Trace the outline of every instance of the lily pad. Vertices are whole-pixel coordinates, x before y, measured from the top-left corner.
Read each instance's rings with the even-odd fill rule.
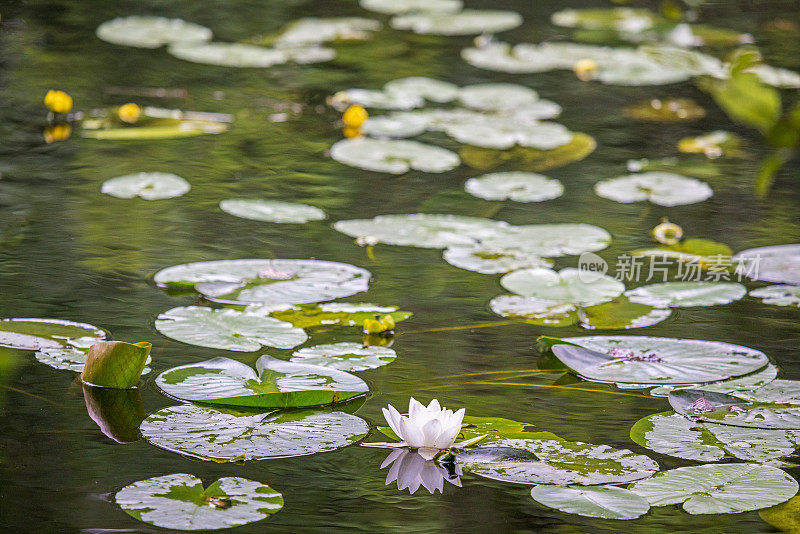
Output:
[[[477,110],[486,111],[496,111],[511,110],[527,106],[538,101],[539,97],[538,93],[532,89],[518,84],[494,83],[486,83],[466,86],[461,89],[459,96],[461,103],[467,107]]]
[[[545,326],[568,326],[577,322],[576,306],[572,304],[567,304],[544,300],[533,297],[525,297],[517,295],[501,295],[492,299],[489,304],[493,312],[504,317],[512,317],[525,318],[529,323]]]
[[[256,363],[256,371],[246,364],[227,358],[219,358],[173,368],[163,372],[156,379],[156,384],[168,395],[181,400],[223,405],[265,408],[310,407],[342,402],[367,393],[369,388],[361,379],[348,373],[331,368],[284,361],[264,355]]]
[[[651,122],[663,123],[684,122],[696,120],[705,117],[707,111],[693,100],[684,98],[669,98],[667,99],[652,99],[632,104],[624,108],[624,114],[628,117],[639,120]]]
[[[56,369],[65,370],[81,373],[83,370],[87,360],[87,353],[89,346],[103,340],[90,338],[79,338],[70,342],[71,346],[57,347],[46,347],[39,350],[34,354],[37,361],[50,366]],[[143,375],[148,374],[151,370],[148,366],[151,362],[151,356],[146,357],[146,364],[141,373]]]
[[[213,42],[211,43],[182,43],[170,45],[167,51],[174,57],[191,62],[230,67],[242,67],[263,68],[285,63],[289,61],[289,55],[283,50],[253,45],[234,43]]]
[[[489,200],[512,200],[520,202],[539,202],[559,197],[563,194],[564,188],[560,181],[539,174],[522,172],[506,172],[502,173],[493,173],[470,179],[465,183],[465,190],[472,195]]]
[[[549,122],[538,122],[520,118],[488,117],[476,122],[451,125],[445,128],[446,134],[461,143],[487,148],[504,150],[518,145],[544,151],[552,150],[570,143],[574,134],[561,124]]]
[[[9,318],[0,320],[0,346],[18,349],[31,350],[58,349],[73,347],[87,348],[92,344],[106,339],[106,333],[101,329],[89,324],[55,319],[27,318]]]
[[[137,196],[145,200],[155,200],[172,198],[182,196],[190,190],[190,183],[179,176],[170,173],[150,172],[141,172],[133,174],[121,176],[107,180],[101,187],[101,192],[118,198],[129,199]]]
[[[582,160],[594,151],[596,147],[596,141],[591,137],[581,132],[573,132],[573,137],[569,143],[550,150],[539,150],[528,147],[517,146],[505,151],[469,146],[462,147],[459,153],[464,163],[471,167],[482,171],[489,170],[502,165],[511,164],[517,169],[526,171],[539,172],[563,166],[572,162]]]
[[[453,13],[461,11],[463,4],[461,0],[359,0],[359,5],[363,8],[372,11],[387,14],[394,14],[423,11],[424,12]]]
[[[462,428],[457,438],[457,442],[469,441],[478,437],[483,437],[478,443],[482,447],[505,447],[507,443],[517,444],[522,440],[563,440],[560,437],[548,431],[541,431],[533,424],[497,417],[465,416],[462,422]],[[391,439],[401,441],[400,437],[395,434],[390,427],[378,426],[378,430]]]
[[[281,306],[276,309],[266,309],[266,313],[273,317],[290,323],[299,328],[306,328],[320,326],[362,326],[365,319],[374,319],[376,315],[389,315],[396,323],[408,319],[414,313],[406,311],[400,311],[394,306],[379,306],[367,303],[322,303],[297,306]],[[254,308],[248,307],[247,312],[252,313],[262,313]]]
[[[667,397],[669,393],[678,389],[700,389],[704,391],[711,391],[720,393],[737,394],[744,394],[749,391],[758,389],[776,380],[778,372],[777,367],[770,363],[762,369],[752,373],[735,378],[703,385],[695,384],[688,386],[660,386],[652,389],[649,393],[653,396],[660,396]]]
[[[96,31],[97,37],[105,41],[119,45],[143,48],[157,48],[166,44],[177,43],[188,43],[209,41],[212,37],[212,31],[206,27],[179,19],[170,19],[162,17],[144,16],[131,16],[124,18],[120,17],[105,22],[99,25]]]
[[[595,191],[599,196],[622,203],[628,203],[648,200],[653,203],[662,206],[674,206],[691,204],[705,200],[713,195],[712,189],[705,183],[698,180],[671,173],[659,172],[649,172],[613,178],[595,183]]]
[[[441,173],[455,168],[461,163],[458,155],[446,149],[413,141],[402,140],[362,139],[344,139],[334,144],[330,151],[331,157],[343,164],[377,172],[384,172],[392,174],[403,174],[412,169],[430,173]]]
[[[577,308],[577,315],[582,327],[589,329],[627,329],[648,327],[667,319],[671,314],[671,310],[630,301],[627,297],[619,297],[607,302],[592,306]]]
[[[481,245],[490,248],[516,248],[547,257],[557,257],[567,255],[573,255],[601,250],[609,246],[611,242],[611,235],[604,229],[596,226],[580,223],[558,223],[554,224],[537,224],[508,227],[481,239]]]
[[[800,531],[800,496],[797,496],[785,502],[770,508],[759,510],[759,515],[761,519],[780,531],[795,534]]]
[[[738,345],[712,341],[636,336],[591,336],[566,338],[562,341],[580,346],[556,345],[552,347],[553,353],[566,365],[585,378],[596,381],[656,385],[667,384],[682,385],[717,381],[750,373],[764,367],[768,362],[766,355],[759,351]]]
[[[733,263],[737,265],[737,274],[756,280],[785,284],[800,285],[800,244],[791,244],[748,249],[738,253],[732,258]]]
[[[790,285],[772,285],[750,291],[749,295],[753,297],[761,298],[763,303],[780,306],[787,306],[800,307],[800,286]]]
[[[265,317],[229,309],[215,309],[199,306],[175,307],[159,315],[155,323],[156,329],[165,336],[186,343],[199,346],[246,352],[256,351],[263,347],[292,348],[306,341],[308,336],[303,330],[283,321],[270,317]]]
[[[465,9],[454,13],[422,12],[396,15],[389,21],[393,29],[408,30],[421,34],[443,35],[447,36],[464,35],[475,35],[485,33],[497,33],[515,28],[521,25],[523,21],[522,16],[513,11]]]
[[[797,403],[783,402],[775,398],[756,398],[751,402],[739,396],[693,389],[682,389],[670,392],[669,401],[675,411],[693,419],[717,424],[764,429],[800,430],[800,407]],[[776,387],[775,382],[786,382],[776,381],[760,389],[768,391]]]
[[[494,274],[505,273],[519,269],[537,267],[551,267],[553,262],[537,254],[521,249],[499,247],[493,248],[480,245],[469,245],[465,246],[451,246],[444,251],[443,257],[446,262],[456,267],[485,274]]]
[[[274,42],[277,47],[301,47],[330,41],[355,39],[362,40],[369,38],[369,33],[380,30],[382,25],[379,21],[361,17],[332,17],[328,18],[306,17],[289,23]]]
[[[309,221],[326,219],[327,215],[320,209],[309,205],[277,201],[254,199],[227,199],[220,202],[220,208],[227,213],[239,217],[254,220],[279,223],[305,223]]]
[[[519,270],[505,275],[501,280],[501,285],[508,290],[519,295],[536,298],[562,304],[573,304],[583,306],[590,306],[608,301],[622,294],[624,290],[624,284],[616,279],[603,275],[599,277],[593,276],[591,280],[584,281],[582,271],[572,268],[563,269],[557,272],[550,269],[538,268]]]
[[[462,94],[462,89],[451,83],[431,78],[419,76],[396,79],[386,83],[383,88],[384,92],[395,94],[409,95],[427,100],[432,102],[441,103],[451,102],[457,98]]]
[[[651,506],[660,506],[682,503],[685,511],[691,514],[709,514],[734,513],[755,510],[776,505],[793,497],[798,492],[798,484],[791,476],[779,469],[770,466],[754,464],[726,464],[684,467],[658,473],[651,478],[634,484],[630,489],[648,500]]]
[[[654,13],[647,9],[620,7],[615,8],[577,9],[565,9],[551,14],[551,22],[555,25],[564,27],[597,30],[618,30],[630,32],[640,32],[652,27],[658,18]]]
[[[743,139],[736,134],[728,131],[717,130],[701,136],[684,138],[680,140],[677,146],[679,151],[683,153],[691,153],[702,154],[709,158],[716,158],[724,156],[733,157],[743,156],[742,146],[744,143]]]
[[[220,462],[235,462],[300,456],[335,450],[355,443],[365,437],[369,430],[367,423],[359,417],[338,411],[331,412],[306,410],[300,411],[283,411],[251,414],[244,412],[221,411],[192,404],[182,404],[161,409],[147,417],[140,427],[143,437],[153,445],[174,452],[195,458]]]
[[[238,477],[223,477],[205,488],[201,480],[194,475],[179,473],[156,477],[136,482],[125,487],[116,494],[115,500],[124,511],[138,520],[163,528],[182,530],[208,530],[234,527],[261,520],[279,511],[283,506],[284,502],[281,494],[270,487],[254,481]]]
[[[634,519],[646,513],[650,507],[649,503],[643,498],[629,490],[613,486],[600,486],[594,487],[537,485],[531,491],[531,496],[536,502],[563,512],[589,517],[595,517],[609,519]]]
[[[155,274],[154,281],[162,287],[194,286],[196,290],[214,300],[236,304],[247,303],[274,304],[299,304],[326,301],[349,296],[367,290],[371,274],[367,271],[349,264],[317,260],[274,259],[246,259],[212,261],[183,264],[163,269]]]
[[[381,367],[394,361],[396,357],[396,352],[390,348],[378,346],[364,346],[359,343],[342,342],[342,343],[327,344],[304,348],[294,352],[290,361],[305,364],[325,367],[347,372],[360,371]]]
[[[726,304],[736,301],[745,296],[747,290],[742,284],[730,282],[704,282],[670,282],[647,285],[626,292],[625,295],[633,302],[659,307],[681,307],[708,306]]]
[[[335,107],[341,103],[345,106],[355,104],[360,105],[366,108],[374,108],[392,110],[408,110],[421,107],[425,104],[425,99],[417,93],[394,91],[382,91],[357,88],[353,88],[345,91],[340,91],[331,97]]]

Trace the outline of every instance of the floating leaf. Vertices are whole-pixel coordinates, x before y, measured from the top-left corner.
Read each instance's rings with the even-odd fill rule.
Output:
[[[341,343],[327,344],[304,348],[294,352],[290,361],[304,364],[321,366],[348,372],[368,370],[384,366],[395,360],[396,356],[395,351],[387,347],[375,346],[363,346],[358,343],[341,342]]]
[[[280,34],[275,41],[275,45],[279,47],[298,47],[312,45],[330,41],[343,40],[364,40],[369,38],[370,32],[380,31],[382,24],[378,21],[360,17],[332,17],[328,18],[306,17],[290,23]]]
[[[332,96],[331,99],[335,106],[341,103],[345,106],[357,104],[367,108],[373,108],[395,110],[407,110],[422,107],[425,103],[425,99],[418,94],[388,91],[381,91],[357,88],[353,88],[345,91],[341,91]]]
[[[453,13],[461,11],[463,4],[461,0],[359,0],[359,5],[363,8],[372,11],[387,14],[393,14],[423,11],[428,12]]]
[[[630,105],[624,108],[623,113],[628,117],[644,121],[663,123],[682,122],[696,120],[702,118],[706,115],[705,109],[698,104],[694,100],[682,98],[671,98],[667,99],[652,99]]]
[[[333,145],[330,152],[332,158],[343,164],[377,172],[384,172],[392,174],[402,174],[412,169],[430,173],[442,173],[457,167],[460,163],[460,158],[454,153],[446,149],[413,141],[401,140],[385,140],[361,138],[341,140]]]
[[[463,105],[473,109],[485,111],[496,111],[511,110],[524,107],[533,104],[539,100],[539,94],[532,89],[518,84],[494,83],[487,83],[467,86],[462,88],[459,95],[459,99]]]
[[[748,249],[737,253],[732,259],[733,263],[737,265],[737,273],[754,280],[795,285],[800,285],[800,244],[791,244]]]
[[[695,137],[689,137],[681,139],[678,144],[678,151],[685,153],[695,153],[702,154],[709,158],[717,158],[723,156],[735,157],[744,155],[741,149],[743,142],[742,138],[735,134],[727,131],[717,130],[701,136]]]
[[[597,30],[620,30],[630,32],[640,32],[652,27],[659,18],[648,9],[620,7],[614,8],[578,9],[565,9],[551,14],[551,22],[555,25],[564,27]]]
[[[655,204],[663,206],[673,206],[691,204],[705,200],[713,195],[713,191],[706,183],[690,178],[675,174],[662,172],[649,172],[608,179],[595,184],[595,191],[599,196],[622,203],[628,203],[648,200]]]
[[[768,384],[776,379],[778,371],[777,367],[770,363],[762,369],[758,371],[732,379],[712,383],[703,385],[695,384],[681,388],[700,389],[704,391],[709,391],[732,394],[741,392],[742,393],[762,387]],[[679,386],[659,386],[651,390],[650,394],[654,396],[668,396],[670,392],[682,387]]]
[[[519,269],[535,267],[552,267],[552,261],[541,257],[539,254],[520,249],[499,247],[495,248],[477,245],[453,246],[446,249],[443,254],[445,261],[456,267],[485,274],[492,274],[505,273]]]
[[[690,238],[673,245],[662,245],[656,248],[635,250],[630,253],[634,256],[646,256],[664,260],[670,258],[686,263],[696,263],[701,268],[706,269],[716,265],[721,269],[727,271],[731,264],[730,258],[732,251],[727,245],[706,239]]]
[[[742,284],[730,282],[704,282],[670,282],[647,285],[626,292],[625,295],[633,302],[659,307],[679,307],[708,306],[731,303],[742,298],[746,293],[746,289]]]
[[[221,133],[228,129],[224,124],[192,121],[182,121],[177,124],[161,126],[139,126],[119,128],[108,128],[92,130],[82,129],[81,136],[101,140],[155,140],[188,137],[206,134],[214,134]]]
[[[558,223],[554,224],[536,224],[517,226],[511,226],[481,240],[481,246],[499,248],[504,247],[520,249],[543,256],[552,257],[581,254],[585,252],[592,252],[604,249],[611,243],[611,235],[604,229],[596,226],[580,223]]]
[[[648,327],[663,321],[671,315],[671,310],[634,302],[625,297],[618,297],[608,302],[592,306],[582,307],[576,311],[582,327],[589,329],[627,329]]]
[[[761,519],[780,531],[787,532],[794,534],[800,531],[800,496],[796,496],[789,500],[773,507],[759,510],[759,515]]]
[[[192,475],[179,473],[161,476],[139,481],[125,487],[116,494],[115,500],[124,511],[138,520],[163,528],[182,530],[208,530],[234,527],[261,520],[279,511],[285,504],[280,493],[261,483],[238,477],[223,477],[204,489],[202,480]]]
[[[213,42],[211,43],[182,43],[170,45],[167,51],[175,57],[191,62],[230,67],[258,67],[262,68],[269,67],[290,61],[286,51],[282,50],[240,43],[231,43]]]
[[[81,372],[81,380],[86,384],[107,388],[124,389],[134,388],[138,384],[141,376],[144,372],[152,346],[150,342],[128,343],[117,341],[104,341],[91,345],[87,352],[86,362]]]
[[[475,169],[485,171],[508,163],[513,164],[515,169],[534,172],[539,172],[563,166],[572,162],[582,160],[594,151],[596,147],[596,142],[591,136],[578,132],[574,132],[572,139],[569,143],[550,150],[539,150],[528,147],[516,146],[509,150],[503,151],[472,146],[463,146],[459,153],[464,163]]]
[[[772,305],[800,307],[800,286],[790,285],[773,285],[750,291],[749,295],[753,297],[761,298],[763,303]]]
[[[691,418],[718,424],[745,427],[767,429],[800,430],[800,406],[776,399],[762,398],[755,396],[752,403],[739,396],[693,389],[673,390],[669,395],[669,401],[674,410]],[[768,391],[777,386],[776,381],[760,389]]]
[[[56,319],[24,318],[9,318],[0,320],[0,346],[18,349],[31,350],[56,349],[72,346],[87,347],[94,343],[105,339],[106,334],[103,330],[88,324]]]
[[[382,89],[388,93],[408,95],[438,103],[443,103],[450,102],[458,98],[462,91],[459,87],[451,83],[427,77],[416,76],[396,79],[386,83]]]
[[[634,159],[628,160],[626,166],[628,171],[633,172],[667,172],[704,179],[713,179],[722,177],[723,174],[718,164],[706,158],[699,159],[693,158],[668,158],[652,159],[644,158],[642,159]]]
[[[505,172],[489,174],[467,180],[465,184],[465,190],[472,195],[489,200],[504,200],[508,199],[520,202],[538,202],[559,197],[563,194],[564,188],[559,180],[549,178],[535,173],[515,172]]]
[[[309,221],[326,219],[327,215],[320,209],[309,205],[277,201],[254,199],[227,199],[220,202],[220,208],[227,213],[242,218],[261,221],[280,223],[304,223]]]
[[[106,436],[119,443],[130,443],[140,440],[139,425],[145,417],[144,408],[139,391],[135,389],[116,389],[99,387],[83,384],[83,394],[88,414]]]
[[[637,336],[590,336],[565,338],[566,342],[581,346],[555,345],[552,349],[554,354],[566,365],[585,378],[597,381],[656,385],[665,384],[691,384],[717,381],[750,373],[764,367],[769,361],[762,352],[742,346],[713,341]]]
[[[503,150],[511,148],[517,145],[544,151],[552,150],[570,143],[574,134],[561,124],[546,122],[538,122],[525,119],[496,117],[483,119],[479,122],[459,124],[446,127],[445,132],[458,142],[480,147]]]
[[[774,467],[755,464],[727,464],[723,465],[705,465],[679,468],[655,474],[652,478],[634,484],[630,490],[647,499],[652,507],[683,503],[684,510],[691,514],[707,514],[734,513],[759,509],[776,505],[793,497],[798,490],[798,483],[786,473]]]
[[[501,280],[501,285],[508,290],[519,295],[536,298],[557,303],[587,306],[603,303],[620,295],[624,290],[624,283],[603,275],[599,277],[593,276],[591,280],[584,281],[582,271],[571,268],[563,269],[557,272],[550,269],[538,268],[519,270],[505,275]]]
[[[277,309],[269,309],[263,310],[273,317],[290,323],[299,328],[340,325],[345,326],[362,326],[365,319],[374,319],[376,315],[389,315],[396,323],[405,320],[412,316],[412,312],[400,311],[395,306],[381,306],[365,303],[323,303],[298,306],[282,306]],[[253,306],[246,310],[250,313],[262,313]]]
[[[96,31],[97,37],[105,41],[119,45],[143,48],[157,48],[166,44],[200,42],[209,41],[212,37],[212,31],[205,27],[179,19],[170,19],[162,17],[142,16],[132,16],[124,18],[116,18],[105,22],[99,25]]]
[[[563,304],[531,297],[525,297],[517,295],[501,295],[491,300],[489,304],[493,312],[504,317],[516,317],[525,318],[528,322],[545,326],[568,326],[573,324],[577,321],[576,306],[572,304]]]
[[[634,519],[646,513],[650,507],[646,500],[631,491],[613,486],[599,486],[595,487],[538,485],[531,489],[531,497],[541,504],[568,513],[589,517],[596,517],[608,519]]]
[[[196,290],[214,300],[233,303],[294,304],[317,302],[345,297],[367,290],[371,274],[367,271],[349,264],[319,260],[267,259],[248,259],[244,260],[223,260],[183,264],[163,269],[155,274],[154,281],[162,287],[194,286]]]
[[[537,430],[536,425],[498,417],[487,417],[465,416],[462,422],[462,428],[457,437],[457,442],[469,441],[478,437],[483,437],[478,443],[482,447],[504,447],[506,443],[518,444],[522,440],[563,440],[551,432]],[[395,434],[390,427],[377,427],[379,431],[391,439],[401,441],[400,437]]]
[[[390,24],[393,28],[401,30],[409,30],[415,33],[452,36],[457,35],[475,35],[483,33],[497,33],[518,27],[523,23],[522,16],[513,11],[465,9],[454,13],[422,12],[396,15],[391,19]]]
[[[199,306],[175,307],[159,315],[155,323],[156,329],[165,336],[186,343],[199,346],[246,352],[259,350],[263,347],[292,348],[306,341],[307,335],[303,330],[283,321],[270,317],[265,317],[229,309],[215,309]]]
[[[155,446],[190,457],[221,462],[234,462],[300,456],[335,450],[358,442],[368,433],[369,427],[362,418],[342,412],[304,411],[286,411],[250,414],[243,412],[220,411],[191,404],[182,404],[161,409],[145,419],[140,427],[143,437]]]
[[[190,183],[179,176],[170,173],[150,172],[142,172],[113,178],[104,182],[101,188],[101,192],[118,198],[129,199],[137,196],[146,200],[168,199],[184,195],[190,190]]]

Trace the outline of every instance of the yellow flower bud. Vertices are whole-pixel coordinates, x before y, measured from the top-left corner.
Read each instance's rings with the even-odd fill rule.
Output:
[[[668,245],[674,245],[678,243],[683,236],[683,229],[678,225],[665,220],[661,224],[657,225],[652,231],[654,238],[660,243]]]
[[[51,89],[46,94],[44,101],[46,107],[54,113],[67,113],[73,108],[73,98],[65,92]]]
[[[118,112],[117,111],[119,117],[123,122],[131,124],[135,123],[139,118],[141,114],[141,107],[134,103],[128,103],[119,107]]]
[[[71,134],[71,126],[68,124],[56,124],[47,127],[44,131],[43,136],[45,140],[48,144],[58,141],[63,141],[68,139]]]
[[[346,126],[343,130],[343,136],[349,139],[360,137],[363,135],[360,128],[356,127]]]
[[[380,321],[381,326],[382,326],[384,331],[392,331],[395,329],[396,323],[391,315],[385,315]]]
[[[578,78],[582,81],[588,81],[592,79],[598,67],[597,63],[593,60],[588,58],[579,60],[573,67],[574,72]]]
[[[383,326],[380,320],[376,319],[365,319],[363,325],[363,332],[369,334],[381,334],[384,330]]]
[[[346,126],[358,128],[368,119],[368,114],[365,108],[359,105],[352,105],[343,113],[342,120]]]

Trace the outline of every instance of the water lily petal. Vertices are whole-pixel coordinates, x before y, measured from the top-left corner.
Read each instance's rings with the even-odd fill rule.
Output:
[[[408,443],[411,448],[417,448],[425,446],[423,432],[409,418],[401,417],[399,426],[401,433],[400,435],[405,442]]]
[[[443,431],[443,423],[438,419],[434,418],[425,423],[425,424],[421,429],[423,436],[423,444],[428,447],[436,447],[435,443]]]
[[[438,400],[439,399],[432,399],[427,407],[427,411],[431,412],[435,411],[436,412],[440,412],[443,410],[442,409]]]
[[[398,448],[392,450],[381,465],[380,470],[390,465],[396,460],[403,455],[407,453],[406,449]],[[392,480],[396,480],[396,473]],[[387,483],[390,482],[387,478]]]
[[[439,493],[443,493],[443,473],[441,472],[439,467],[432,463],[426,463],[423,466],[420,476],[422,484],[431,494],[435,493],[438,489]]]
[[[431,447],[420,447],[417,452],[418,452],[418,456],[422,457],[424,460],[429,461],[433,459],[440,449],[435,448]]]
[[[400,423],[401,416],[397,410],[392,405],[388,405],[388,409],[382,409],[385,419],[394,433],[401,439],[404,439],[403,435],[401,434],[399,421]]]
[[[415,399],[412,396],[409,401],[409,409],[408,413],[410,419],[414,420],[425,412],[425,406]]]

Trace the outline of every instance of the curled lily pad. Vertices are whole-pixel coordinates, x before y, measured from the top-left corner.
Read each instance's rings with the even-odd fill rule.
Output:
[[[264,408],[278,408],[320,406],[343,401],[366,394],[368,387],[359,377],[333,368],[283,361],[264,355],[256,362],[256,371],[246,364],[227,358],[219,358],[173,368],[163,372],[156,379],[156,384],[167,394],[178,399],[212,404]]]
[[[587,379],[608,382],[661,385],[666,384],[682,385],[717,381],[750,373],[764,367],[768,362],[766,355],[759,351],[738,345],[712,341],[636,336],[592,336],[566,338],[562,341],[580,346],[556,345],[552,347],[553,353],[568,367]]]
[[[296,306],[280,306],[276,309],[267,308],[263,311],[273,317],[290,323],[299,328],[306,328],[318,326],[332,326],[336,325],[349,326],[362,326],[365,319],[374,319],[376,315],[389,315],[396,323],[407,319],[413,315],[410,311],[400,311],[394,306],[379,306],[367,303],[322,303]],[[247,312],[252,313],[262,313],[254,307],[248,307]]]
[[[380,31],[382,24],[378,21],[360,17],[333,17],[329,18],[307,17],[292,22],[280,33],[275,42],[276,47],[299,47],[317,44],[330,41],[351,39],[362,40],[368,38],[370,32]]]
[[[522,172],[506,172],[502,173],[493,173],[470,179],[465,183],[465,190],[472,195],[489,200],[504,200],[508,199],[520,202],[538,202],[559,197],[563,194],[564,188],[559,180],[549,178],[539,174]]]
[[[704,282],[670,282],[647,285],[626,292],[625,295],[633,302],[660,307],[678,307],[709,306],[729,303],[741,299],[746,293],[746,289],[742,284],[730,282]]]
[[[446,249],[443,254],[445,261],[456,267],[485,274],[494,274],[505,273],[519,269],[537,267],[552,267],[552,261],[542,257],[536,253],[532,253],[525,250],[501,247],[493,248],[480,245],[468,245],[464,246],[452,246]]]
[[[663,206],[673,206],[691,204],[705,200],[713,195],[712,189],[705,183],[698,180],[671,173],[659,172],[649,172],[613,178],[595,183],[595,191],[599,196],[623,203],[628,203],[648,200],[655,204]]]
[[[523,296],[536,298],[562,304],[574,304],[584,306],[589,306],[602,303],[621,295],[624,290],[624,284],[618,280],[605,276],[593,276],[591,280],[584,281],[582,271],[571,268],[563,269],[557,272],[550,269],[538,268],[519,270],[508,274],[501,279],[501,285],[510,291]]]
[[[35,353],[36,360],[57,369],[73,371],[78,373],[82,372],[86,363],[88,354],[88,349],[96,343],[102,341],[102,339],[87,338],[79,338],[70,341],[69,346],[57,347],[46,347],[42,348]],[[151,370],[148,366],[152,358],[148,355],[145,361],[146,365],[141,372],[142,375],[149,373]]]
[[[462,90],[457,86],[448,82],[426,77],[417,76],[396,79],[386,83],[383,88],[384,92],[396,94],[412,95],[433,102],[442,103],[451,102],[457,98],[462,94]]]
[[[652,99],[630,105],[624,109],[624,114],[628,117],[644,121],[663,123],[679,122],[683,122],[695,120],[702,118],[706,115],[705,109],[694,101],[690,99],[680,98],[670,98],[668,99]]]
[[[751,402],[739,396],[693,389],[682,389],[674,391],[669,394],[669,401],[674,410],[692,419],[725,425],[766,429],[800,430],[800,405],[780,401],[776,399],[755,399]],[[768,390],[775,387],[774,382],[763,388]]]
[[[503,440],[501,447],[478,447],[456,455],[456,461],[464,470],[477,475],[506,482],[525,484],[589,485],[623,483],[647,478],[658,470],[658,464],[648,457],[636,454],[626,449],[616,449],[606,445],[596,445],[578,442],[532,439]]]
[[[230,528],[261,520],[279,511],[283,506],[284,501],[280,493],[261,483],[238,477],[223,477],[204,489],[202,480],[192,475],[180,473],[156,477],[136,482],[125,487],[116,494],[115,500],[124,511],[138,520],[163,528],[182,530],[205,530]]]
[[[557,26],[598,30],[622,30],[630,32],[638,32],[651,28],[658,18],[651,10],[622,7],[615,8],[579,9],[566,9],[553,13],[550,21]]]
[[[182,43],[170,45],[167,52],[177,58],[192,62],[230,67],[269,67],[289,61],[287,53],[283,50],[238,43]]]
[[[101,329],[89,324],[55,319],[29,318],[7,318],[0,320],[0,346],[18,349],[30,350],[61,349],[73,347],[87,348],[92,344],[106,339],[106,333]]]
[[[458,35],[475,35],[483,33],[496,33],[512,29],[521,25],[523,21],[522,16],[513,11],[465,9],[454,13],[422,12],[397,15],[391,19],[390,24],[393,28],[401,30],[408,30],[421,34],[445,35],[449,36]]]
[[[462,147],[459,153],[464,163],[475,169],[482,170],[487,170],[510,163],[520,170],[538,172],[563,166],[571,162],[582,160],[594,151],[597,145],[593,138],[585,134],[579,132],[573,133],[572,140],[568,143],[549,150],[540,150],[529,147],[516,146],[508,150],[503,151],[472,146]]]
[[[101,188],[101,192],[118,198],[129,199],[137,196],[146,200],[168,199],[184,195],[190,190],[190,183],[179,176],[170,173],[150,172],[142,172],[113,178],[104,182]]]
[[[321,366],[348,372],[361,371],[380,367],[391,363],[396,357],[395,351],[388,347],[374,346],[364,346],[358,343],[341,342],[343,343],[327,344],[304,348],[294,352],[290,361],[298,363]]]
[[[206,27],[179,19],[170,19],[162,17],[144,16],[117,17],[99,25],[96,31],[97,37],[105,41],[119,45],[143,48],[157,48],[167,44],[176,43],[209,41],[212,37],[212,31]]]
[[[255,351],[263,347],[292,348],[306,341],[307,335],[303,330],[278,319],[251,314],[231,309],[215,309],[199,306],[176,307],[159,315],[155,323],[156,329],[166,336],[179,341],[199,346],[246,352]]]
[[[593,487],[537,485],[531,491],[531,496],[536,502],[561,511],[588,517],[596,517],[608,519],[634,519],[644,514],[649,510],[650,506],[644,498],[626,489],[613,486],[599,486]]]
[[[738,274],[757,280],[778,283],[800,285],[800,244],[791,244],[748,249],[738,253],[732,258]]]
[[[772,305],[800,307],[800,286],[790,285],[773,285],[750,291],[749,295],[754,297],[761,298],[763,303]]]
[[[441,173],[456,168],[460,163],[460,159],[457,154],[443,148],[412,141],[400,140],[363,139],[346,139],[338,142],[333,145],[330,152],[332,158],[343,164],[377,172],[384,172],[392,174],[402,174],[412,169],[430,173]]]
[[[478,110],[487,111],[494,111],[511,110],[533,104],[539,100],[539,95],[532,89],[518,84],[486,83],[466,86],[461,89],[459,96],[461,103],[467,107]]]
[[[194,286],[196,290],[210,298],[221,302],[275,304],[297,304],[326,301],[348,296],[367,290],[371,274],[367,271],[349,264],[317,260],[274,259],[248,259],[244,260],[226,260],[190,263],[170,267],[157,272],[153,280],[162,287]]]
[[[327,215],[320,209],[309,205],[277,201],[254,199],[227,199],[220,202],[220,208],[227,213],[239,217],[255,220],[279,223],[304,223],[309,221],[326,219]]]
[[[421,11],[425,12],[454,13],[462,10],[463,2],[460,0],[359,0],[359,5],[363,8],[372,11],[387,14],[395,14]]]
[[[792,498],[798,490],[798,483],[786,473],[774,467],[755,464],[725,464],[723,465],[705,465],[679,468],[658,473],[648,480],[638,482],[631,487],[632,491],[647,499],[651,506],[660,506],[682,503],[684,510],[691,514],[711,514],[743,512],[773,506]]]
[[[221,462],[234,462],[300,456],[335,450],[355,443],[365,437],[369,430],[367,423],[359,417],[338,411],[331,412],[307,410],[297,411],[284,411],[252,414],[244,412],[221,411],[192,404],[182,404],[161,409],[147,417],[140,427],[143,437],[153,445],[173,452],[200,459]]]
[[[85,363],[80,376],[82,382],[89,385],[117,389],[129,389],[137,386],[147,364],[152,344],[148,342],[129,343],[118,341],[103,341],[89,346]]]

